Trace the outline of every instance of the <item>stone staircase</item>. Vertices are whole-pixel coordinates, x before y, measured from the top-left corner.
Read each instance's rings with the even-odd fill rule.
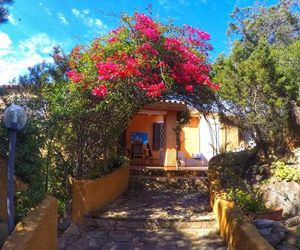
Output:
[[[155,250],[166,249],[175,250],[180,249],[223,250],[227,249],[225,245],[219,236],[216,226],[216,221],[209,205],[207,186],[207,177],[197,172],[189,171],[177,172],[179,171],[149,170],[131,170],[130,187],[121,197],[102,209],[93,212],[85,216],[82,226],[73,224],[60,236],[59,241],[58,249],[118,249],[122,250],[131,249],[144,249]]]
[[[171,189],[194,190],[198,190],[202,192],[208,192],[208,179],[206,173],[202,171],[188,170],[168,170],[168,171],[161,169],[149,169],[130,169],[130,188],[135,188],[158,189]]]

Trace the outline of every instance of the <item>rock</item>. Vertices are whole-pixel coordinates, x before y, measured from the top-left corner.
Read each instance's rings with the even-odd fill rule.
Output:
[[[296,226],[300,224],[300,216],[295,216],[291,218],[289,218],[289,219],[285,221],[286,226],[291,227]]]
[[[259,232],[272,246],[276,246],[277,245],[284,240],[288,233],[288,231],[286,227],[279,222],[275,221],[267,220],[261,219],[263,220],[258,219],[253,222],[254,224],[257,228]]]
[[[300,149],[299,147],[294,149],[293,149],[291,153],[293,153],[288,158],[287,160],[288,164],[300,165]]]
[[[272,177],[269,182],[261,187],[262,197],[267,207],[275,207],[283,209],[283,216],[296,215],[300,213],[300,184],[296,182],[292,181],[289,182],[285,181],[279,181]]]

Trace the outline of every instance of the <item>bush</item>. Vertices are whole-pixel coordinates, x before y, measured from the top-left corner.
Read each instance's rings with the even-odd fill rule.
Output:
[[[235,203],[235,204],[248,214],[249,212],[254,213],[262,212],[266,210],[266,207],[263,201],[258,194],[253,194],[248,191],[245,191],[239,188],[232,188],[230,189],[229,190],[228,195]]]
[[[286,165],[284,162],[280,161],[275,161],[277,162],[273,162],[271,166],[272,169],[271,170],[272,175],[278,179],[280,181],[291,181],[300,182],[300,171],[297,169],[293,167]]]

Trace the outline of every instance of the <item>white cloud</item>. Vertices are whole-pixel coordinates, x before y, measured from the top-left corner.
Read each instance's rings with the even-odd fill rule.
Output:
[[[91,12],[90,11],[89,9],[85,9],[81,11],[75,8],[71,9],[72,14],[77,18],[85,25],[92,28],[96,28],[98,32],[99,31],[104,31],[108,28],[100,19],[89,16],[87,15]]]
[[[89,14],[90,10],[88,9],[84,9],[83,12],[85,15]]]
[[[32,66],[36,64],[44,61],[51,62],[53,61],[49,54],[52,50],[53,46],[57,44],[54,40],[50,39],[46,34],[42,33],[36,34],[29,38],[19,42],[15,46],[12,42],[8,35],[0,31],[1,46],[5,48],[3,49],[0,48],[0,54],[3,50],[7,52],[4,55],[0,57],[0,84],[6,84],[14,78],[18,78],[19,75],[26,73],[28,67]],[[3,36],[6,40],[6,43],[3,42]]]
[[[78,9],[74,8],[72,9],[71,10],[73,15],[78,18],[80,17],[80,11]]]
[[[11,13],[8,17],[9,22],[15,26],[19,24],[18,23],[17,21]]]
[[[43,8],[47,15],[51,16],[52,14],[52,12],[48,9],[50,8],[45,7]]]
[[[51,52],[53,47],[58,43],[48,37],[45,33],[38,33],[30,38],[19,42],[18,47],[19,50],[25,55],[33,54],[37,53],[41,53],[46,54]]]
[[[12,44],[12,42],[8,34],[5,33],[0,31],[0,52],[3,49],[9,49]]]
[[[43,2],[39,2],[38,5],[45,11],[47,15],[52,16],[52,13],[49,8],[45,6]]]
[[[62,23],[66,25],[69,25],[69,23],[65,17],[62,13],[58,13],[57,15],[59,19],[61,22]]]

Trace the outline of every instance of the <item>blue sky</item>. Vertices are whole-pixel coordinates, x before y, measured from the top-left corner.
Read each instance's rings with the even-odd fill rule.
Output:
[[[142,0],[138,1],[126,0],[112,0],[108,1],[92,0],[15,0],[15,3],[9,8],[10,14],[8,23],[0,25],[0,84],[6,84],[13,78],[25,72],[28,67],[43,61],[51,61],[50,55],[51,49],[54,45],[60,45],[67,53],[77,44],[85,44],[97,37],[117,27],[119,20],[108,13],[113,13],[117,14],[124,12],[132,14],[134,11],[145,12],[148,5],[151,4],[153,16],[164,22],[170,19],[177,25],[181,25],[186,24],[203,29],[211,34],[211,42],[214,48],[210,55],[213,60],[220,53],[230,51],[230,44],[226,36],[227,23],[230,21],[229,14],[233,9],[235,5],[242,7],[252,5],[255,1],[245,0]],[[266,0],[267,4],[272,4],[276,2],[275,0]]]

